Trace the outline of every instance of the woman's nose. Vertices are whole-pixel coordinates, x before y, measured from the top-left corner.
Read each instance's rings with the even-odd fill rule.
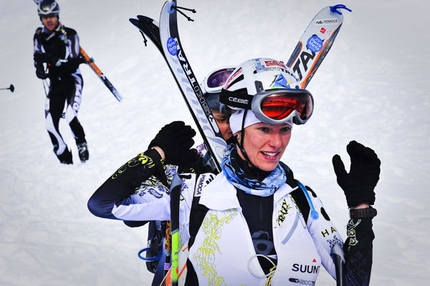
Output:
[[[282,144],[282,137],[280,133],[278,132],[274,132],[271,136],[269,143],[271,145],[269,146],[278,147]]]

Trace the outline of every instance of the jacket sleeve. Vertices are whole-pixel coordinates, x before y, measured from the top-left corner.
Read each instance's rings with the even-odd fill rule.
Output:
[[[308,228],[313,238],[319,252],[322,258],[322,263],[327,271],[334,278],[336,278],[335,270],[335,266],[331,256],[331,249],[335,243],[343,247],[345,262],[345,280],[347,286],[369,286],[372,267],[373,247],[373,240],[375,237],[372,227],[372,218],[350,219],[347,226],[347,238],[344,244],[340,234],[332,223],[322,203],[313,191],[311,194],[312,201],[316,210],[319,210],[319,218],[315,220],[308,219]]]
[[[310,192],[312,201],[314,205],[315,210],[317,210],[319,214],[318,218],[314,220],[309,217],[307,223],[308,229],[313,239],[315,245],[321,257],[321,262],[324,267],[329,274],[335,279],[336,277],[336,271],[335,264],[332,258],[331,252],[334,245],[338,244],[342,250],[343,246],[343,240],[340,234],[337,229],[334,225],[325,209],[323,204],[321,200],[317,196],[314,192]]]
[[[344,249],[346,262],[346,285],[358,285],[362,286],[369,285],[371,273],[373,257],[373,240],[375,237],[372,227],[372,218],[363,218],[359,219],[350,219],[347,226],[347,231],[348,237],[344,245]]]
[[[42,28],[38,27],[40,28],[37,28],[33,37],[33,49],[34,53],[42,53],[42,47],[40,39],[42,30]],[[35,59],[34,62],[34,67],[37,68],[41,68],[41,65],[43,70],[43,63],[39,62],[38,63]]]
[[[124,218],[114,213],[114,209],[122,206],[126,207],[144,203],[146,201],[150,201],[155,197],[154,193],[148,192],[148,184],[145,185],[144,182],[156,182],[161,185],[161,183],[153,177],[158,175],[158,170],[157,165],[161,163],[159,153],[152,149],[142,152],[124,164],[99,187],[90,198],[87,204],[89,211],[94,215],[102,218],[126,220],[134,220],[138,221],[143,219],[130,217]],[[151,196],[151,199],[146,198]]]
[[[310,228],[314,241],[321,256],[323,265],[333,278],[335,278],[335,266],[331,256],[331,249],[334,243],[344,247],[346,286],[365,286],[369,285],[371,276],[373,247],[372,243],[375,236],[372,229],[372,218],[356,219],[350,219],[347,226],[347,238],[344,244],[340,235],[332,224],[327,213],[325,212],[321,201],[316,198],[312,198],[316,209],[322,210],[319,218],[315,221],[311,221]]]

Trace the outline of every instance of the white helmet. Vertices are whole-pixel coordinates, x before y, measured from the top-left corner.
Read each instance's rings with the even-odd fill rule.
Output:
[[[38,3],[38,14],[40,17],[50,15],[54,15],[59,16],[60,10],[60,8],[58,4],[55,0],[43,0]]]
[[[255,120],[267,123],[274,125],[292,121],[297,124],[303,124],[311,117],[313,110],[313,98],[310,92],[299,87],[299,81],[291,69],[286,66],[284,62],[269,58],[256,58],[244,62],[238,65],[226,82],[221,93],[220,101],[228,106],[234,111],[252,110]],[[248,126],[242,118],[242,128]]]
[[[271,89],[288,88],[288,89],[295,88],[295,84],[299,81],[290,68],[286,67],[284,62],[268,58],[257,58],[255,59],[251,59],[244,62],[237,66],[235,70],[225,83],[224,88],[230,91],[235,91],[245,87],[250,95],[254,95],[262,91]],[[261,84],[256,85],[256,82],[260,82]]]

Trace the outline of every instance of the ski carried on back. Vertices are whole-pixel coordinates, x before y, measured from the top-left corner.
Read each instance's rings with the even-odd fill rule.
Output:
[[[332,46],[336,37],[338,34],[343,23],[343,16],[340,10],[344,9],[350,12],[352,10],[341,4],[332,6],[328,6],[319,11],[308,25],[301,37],[286,65],[292,69],[300,79],[300,87],[304,89],[307,86]]]
[[[119,93],[113,85],[103,73],[100,69],[95,63],[93,59],[88,55],[82,47],[80,47],[80,52],[83,57],[85,61],[97,75],[106,86],[112,93],[118,101],[121,101],[122,99],[121,95]]]
[[[220,171],[220,163],[227,145],[213,116],[212,112],[205,99],[202,91],[195,75],[192,70],[181,45],[177,26],[176,1],[170,1],[165,3],[160,14],[160,24],[148,17],[138,15],[138,19],[130,19],[130,22],[138,28],[144,37],[147,36],[156,46],[160,51],[174,76],[186,103],[210,154],[213,159],[212,166],[215,170]]]

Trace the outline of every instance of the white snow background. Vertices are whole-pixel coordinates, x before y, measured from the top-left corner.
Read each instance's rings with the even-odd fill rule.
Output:
[[[91,159],[84,164],[80,163],[70,130],[62,120],[61,130],[74,155],[75,165],[61,165],[54,155],[44,123],[44,107],[45,95],[41,80],[36,78],[33,63],[32,36],[40,23],[33,0],[22,1],[3,1],[0,10],[0,87],[16,86],[15,92],[0,90],[1,121],[0,146],[0,285],[150,285],[152,275],[147,272],[144,261],[138,258],[137,252],[146,245],[146,228],[129,229],[121,221],[105,220],[92,216],[86,208],[87,198],[120,166],[145,148],[161,127],[174,120],[182,120],[195,126],[170,72],[158,51],[149,40],[146,48],[139,31],[127,20],[140,14],[158,19],[163,0],[58,0],[61,8],[60,20],[66,25],[76,29],[80,36],[81,44],[124,97],[119,103],[87,65],[81,65],[85,83],[79,117],[86,131]],[[378,215],[374,220],[374,263],[371,285],[427,285],[429,281],[430,227],[429,205],[430,134],[429,99],[430,34],[427,29],[429,2],[416,0],[349,0],[342,2],[352,9],[352,13],[344,12],[345,21],[333,47],[308,87],[315,97],[315,112],[307,125],[294,127],[292,140],[283,159],[295,172],[296,177],[313,188],[323,200],[330,215],[344,238],[348,214],[343,192],[337,185],[331,162],[332,156],[337,153],[349,164],[345,148],[348,142],[354,139],[376,150],[382,162],[381,178],[376,189]],[[199,80],[216,67],[235,64],[254,57],[270,57],[286,61],[312,17],[322,8],[339,2],[324,0],[228,0],[209,1],[197,0],[182,0],[178,5],[197,9],[196,15],[185,12],[196,21],[190,22],[179,15],[179,29],[184,50]],[[336,285],[322,269],[318,285]]]

